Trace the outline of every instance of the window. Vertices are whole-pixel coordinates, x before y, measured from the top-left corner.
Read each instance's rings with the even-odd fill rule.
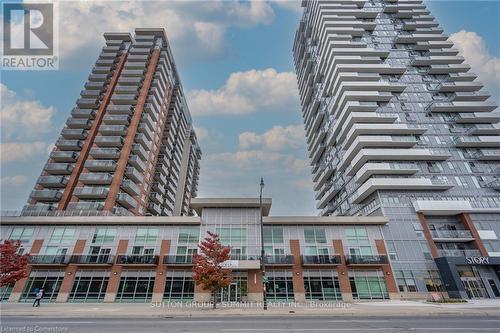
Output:
[[[107,243],[113,243],[114,239],[116,235],[116,229],[112,228],[97,228],[94,234],[92,241],[92,243],[98,243],[102,244]]]
[[[314,227],[316,228],[305,228],[304,231],[305,242],[308,243],[326,243],[326,238],[325,229],[323,228],[318,228]]]
[[[118,291],[116,297],[115,302],[150,302],[152,297],[153,288],[155,276],[155,271],[137,271],[123,271],[120,280]]]
[[[87,276],[82,276],[81,272],[77,272],[70,295],[69,294],[68,302],[102,302],[104,298],[109,280],[108,272],[96,272],[94,277],[94,272],[85,272]]]
[[[429,270],[429,271],[424,272],[423,276],[424,282],[425,280],[426,287],[429,292],[433,292],[444,291],[444,288],[438,271],[433,270]]]
[[[246,229],[244,228],[218,228],[217,227],[216,232],[219,236],[222,243],[226,245],[241,244],[246,243]]]
[[[294,301],[293,281],[292,272],[290,271],[269,271],[267,273],[269,280],[268,286],[266,290],[266,296],[269,301],[275,301],[273,300],[284,301]]]
[[[179,229],[178,242],[180,244],[195,243],[197,244],[199,240],[199,228],[197,227],[183,227]]]
[[[282,243],[284,242],[283,233],[283,228],[281,227],[265,227],[263,231],[264,243]]]
[[[135,243],[155,243],[157,239],[159,233],[159,229],[155,228],[138,228],[137,231],[135,238]]]
[[[396,283],[397,281],[398,287],[400,292],[417,292],[417,289],[414,277],[412,272],[410,271],[395,271]]]
[[[34,229],[35,228],[19,227],[15,227],[12,231],[10,236],[9,239],[12,240],[18,240],[22,243],[26,243],[29,242],[33,235]]]
[[[74,228],[62,227],[56,227],[53,232],[49,241],[51,243],[64,243],[71,242],[74,238],[75,230]]]
[[[304,284],[305,294],[306,300],[342,300],[338,277],[336,271],[310,271],[304,270]]]
[[[386,241],[388,254],[391,260],[398,260],[397,253],[394,241]]]
[[[389,297],[387,289],[383,275],[383,272],[379,271],[349,271],[349,277],[352,293],[354,299],[388,299]]]
[[[64,271],[50,271],[38,270],[32,272],[29,277],[21,296],[20,300],[23,302],[33,302],[37,293],[39,289],[44,288],[44,293],[43,301],[47,302],[55,301],[57,297],[62,281],[64,277]]]
[[[175,301],[192,300],[194,296],[194,282],[192,278],[192,273],[189,271],[168,271],[167,274],[165,287],[163,299]]]
[[[346,231],[346,236],[348,241],[359,242],[363,242],[368,241],[368,236],[366,228],[362,227],[356,227],[354,228],[347,228]]]

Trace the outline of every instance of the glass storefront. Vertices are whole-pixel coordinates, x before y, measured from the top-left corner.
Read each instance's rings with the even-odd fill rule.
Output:
[[[267,271],[266,274],[268,277],[269,283],[267,284],[266,295],[268,301],[294,301],[293,280],[292,271]]]
[[[155,277],[155,270],[123,270],[121,273],[120,283],[116,297],[114,302],[142,302],[146,303],[151,301]]]
[[[457,270],[464,287],[469,298],[488,298],[488,294],[479,273],[477,268],[473,266],[457,266]]]
[[[194,289],[195,285],[192,276],[192,271],[181,270],[179,271],[167,271],[166,281],[163,299],[167,301],[188,301],[193,300],[194,296]]]
[[[340,300],[342,299],[337,272],[332,270],[324,271],[304,270],[303,274],[304,280],[305,298],[310,301],[317,300]]]
[[[64,270],[37,270],[31,272],[27,282],[22,293],[20,300],[22,302],[33,302],[35,298],[37,292],[42,288],[44,289],[44,295],[42,301],[48,302],[55,301],[57,297],[62,281],[64,277]]]
[[[68,302],[103,302],[109,280],[110,271],[84,271],[76,271],[75,278],[68,300]]]
[[[4,286],[0,287],[0,302],[7,302],[10,296],[11,292],[13,288],[13,286]]]
[[[364,271],[350,270],[349,273],[349,277],[352,293],[354,299],[388,299],[389,297],[387,289],[382,271]]]
[[[247,296],[247,272],[237,272],[233,271],[232,274],[233,278],[231,283],[228,287],[220,289],[218,296],[218,300],[221,302],[239,302],[244,301]]]

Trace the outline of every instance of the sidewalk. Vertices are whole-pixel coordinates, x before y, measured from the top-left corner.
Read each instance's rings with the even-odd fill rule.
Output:
[[[326,302],[308,306],[301,304],[270,304],[268,311],[263,310],[260,304],[219,304],[215,311],[207,306],[201,308],[194,304],[184,304],[178,303],[174,305],[166,303],[161,304],[99,303],[42,303],[41,307],[35,308],[26,303],[5,303],[0,305],[1,316],[25,316],[79,318],[145,318],[230,316],[280,316],[284,315],[297,316],[309,315],[342,316],[430,316],[442,315],[457,316],[465,315],[500,316],[500,300],[480,300],[467,303],[451,304],[433,304],[415,301],[390,301],[347,303]]]

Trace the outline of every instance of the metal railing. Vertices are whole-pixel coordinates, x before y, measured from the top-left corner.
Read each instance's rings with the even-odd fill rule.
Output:
[[[98,254],[96,255],[72,255],[69,260],[69,263],[84,264],[102,264],[109,265],[113,264],[114,260],[114,256],[107,254]]]
[[[119,255],[116,260],[116,264],[125,265],[157,265],[158,263],[158,256],[156,255]]]
[[[444,257],[466,257],[481,256],[481,252],[479,250],[473,249],[460,250],[458,249],[440,249],[442,250],[438,250],[438,252],[439,256]]]
[[[305,265],[336,265],[341,264],[341,256],[339,255],[303,255],[302,258],[302,264]]]
[[[164,257],[163,262],[164,264],[171,265],[184,265],[189,264],[189,265],[193,263],[193,255],[168,255]]]
[[[350,255],[346,257],[348,265],[375,265],[388,264],[388,259],[386,255]]]
[[[64,255],[30,255],[28,261],[30,265],[66,265],[68,262],[68,256]]]

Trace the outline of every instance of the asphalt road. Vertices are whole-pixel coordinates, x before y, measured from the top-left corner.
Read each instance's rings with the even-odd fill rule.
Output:
[[[431,317],[356,317],[344,316],[340,317],[316,316],[298,317],[300,316],[250,317],[172,318],[149,318],[145,319],[123,318],[58,318],[12,317],[1,317],[0,332],[104,332],[108,333],[117,332],[192,332],[201,333],[222,332],[239,332],[243,333],[258,332],[271,332],[275,333],[286,332],[427,332],[500,332],[500,316],[450,317],[441,316]]]

